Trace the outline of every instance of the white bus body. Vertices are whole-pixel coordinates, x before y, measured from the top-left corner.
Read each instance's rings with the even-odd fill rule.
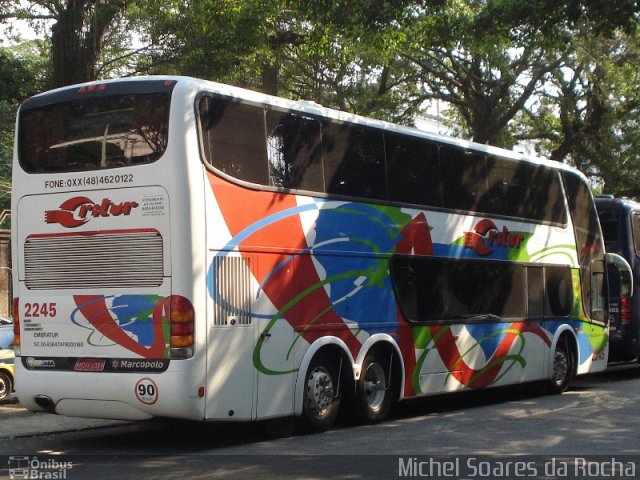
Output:
[[[91,83],[43,93],[24,102],[18,117],[13,177],[13,213],[14,315],[18,322],[17,394],[27,409],[73,416],[138,419],[162,416],[191,419],[252,420],[301,414],[317,430],[329,428],[340,404],[368,423],[383,419],[393,401],[416,396],[541,380],[560,392],[574,375],[605,369],[608,360],[602,239],[584,175],[558,164],[338,112],[304,102],[294,102],[210,82],[181,77],[152,77]],[[432,154],[434,166],[411,169]]]

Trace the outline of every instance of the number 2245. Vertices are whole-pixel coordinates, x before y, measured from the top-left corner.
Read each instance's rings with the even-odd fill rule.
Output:
[[[55,317],[57,313],[57,307],[56,303],[52,302],[53,303],[25,303],[25,317]]]

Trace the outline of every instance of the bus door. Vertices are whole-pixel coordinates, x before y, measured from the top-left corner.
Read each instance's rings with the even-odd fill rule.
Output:
[[[256,278],[260,276],[257,266],[259,255],[243,255],[233,252],[218,252],[211,258],[208,278],[212,316],[208,344],[208,383],[207,416],[214,418],[245,419],[270,417],[289,414],[292,410],[294,372],[292,368],[294,340],[293,329],[283,318],[278,317],[276,307],[261,288]]]
[[[302,332],[294,328],[290,322],[295,316],[300,315],[301,305],[305,303],[295,296],[302,288],[299,273],[308,258],[297,255],[290,257],[277,254],[262,254],[254,258],[261,261],[259,275],[261,284],[254,296],[253,313],[256,321],[258,338],[253,351],[252,364],[257,374],[257,418],[266,418],[291,414],[293,410],[293,398],[294,384],[297,372],[294,368],[294,360],[299,357],[300,349],[306,349],[306,342],[302,337]]]
[[[247,260],[237,253],[211,251],[208,258],[207,287],[209,291],[208,326],[207,351],[207,386],[206,417],[215,419],[246,420],[255,418],[257,377],[257,372],[253,364],[253,353],[258,337],[258,325],[251,313],[251,309],[254,287]]]

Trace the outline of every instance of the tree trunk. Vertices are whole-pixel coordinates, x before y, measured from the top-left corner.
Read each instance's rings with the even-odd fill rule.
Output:
[[[96,80],[97,63],[102,52],[104,35],[108,27],[127,6],[130,0],[109,1],[93,0],[68,0],[63,9],[58,12],[56,23],[52,27],[51,48],[52,62],[51,88],[89,81]]]

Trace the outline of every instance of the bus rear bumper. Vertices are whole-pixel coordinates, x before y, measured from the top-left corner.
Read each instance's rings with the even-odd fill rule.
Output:
[[[137,408],[123,401],[115,400],[103,400],[79,398],[62,398],[55,400],[48,395],[41,394],[31,395],[24,393],[18,398],[22,405],[29,410],[35,412],[44,412],[73,417],[79,417],[124,420],[146,420],[152,418],[152,415]]]
[[[62,399],[56,403],[54,412],[58,414],[68,416],[78,416],[92,418],[98,418],[128,420],[146,420],[152,418],[150,414],[143,412],[127,403],[120,401],[81,399]]]
[[[73,417],[80,417],[125,420],[145,420],[154,417],[169,417],[196,420],[203,420],[205,399],[199,396],[196,388],[188,385],[187,375],[178,371],[166,371],[160,374],[114,374],[103,372],[27,371],[19,360],[16,364],[16,395],[23,406],[32,412],[48,412]]]

